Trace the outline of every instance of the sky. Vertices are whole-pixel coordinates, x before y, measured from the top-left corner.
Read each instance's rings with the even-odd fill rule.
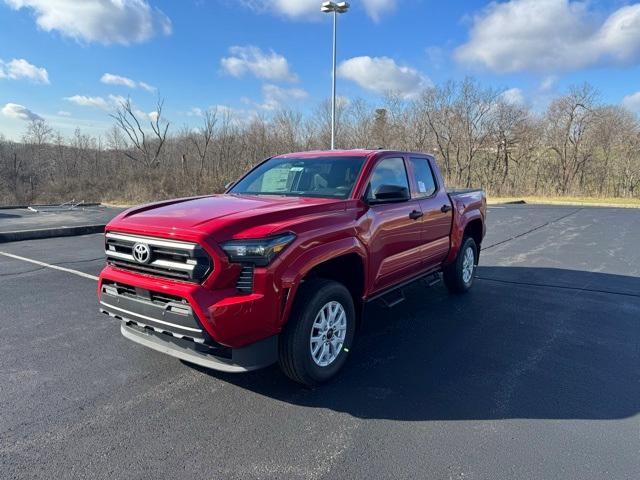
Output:
[[[42,118],[67,137],[77,128],[93,135],[102,135],[114,124],[108,115],[124,98],[130,98],[139,116],[153,119],[157,98],[164,98],[163,116],[176,128],[199,125],[203,111],[214,108],[244,119],[257,114],[268,115],[281,107],[312,113],[317,104],[329,97],[331,85],[331,17],[320,12],[319,0],[0,0],[0,135],[18,140],[30,119]],[[353,0],[348,12],[338,17],[338,94],[347,99],[361,98],[382,103],[385,92],[393,91],[410,100],[427,86],[474,76],[483,84],[503,91],[504,99],[543,111],[552,97],[586,81],[596,87],[603,102],[619,104],[640,113],[640,3],[620,1],[518,0],[503,1]]]

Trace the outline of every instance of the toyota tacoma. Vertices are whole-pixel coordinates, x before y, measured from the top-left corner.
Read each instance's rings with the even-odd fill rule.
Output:
[[[224,194],[178,199],[131,208],[114,218],[105,229],[106,265],[100,275],[98,290],[100,311],[120,321],[122,334],[128,339],[193,364],[229,372],[249,371],[278,362],[285,375],[305,385],[314,385],[332,378],[346,363],[363,319],[364,306],[377,299],[390,307],[402,300],[402,287],[423,278],[428,285],[442,280],[451,292],[466,292],[472,285],[485,229],[486,201],[483,190],[446,190],[442,174],[432,156],[420,153],[376,150],[336,150],[285,154],[265,160],[229,187]]]

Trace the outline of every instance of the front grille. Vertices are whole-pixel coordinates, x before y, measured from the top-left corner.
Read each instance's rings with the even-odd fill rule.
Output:
[[[236,283],[236,288],[239,292],[244,293],[251,293],[253,290],[253,279],[254,269],[253,265],[247,264],[243,264],[241,270],[241,271]]]
[[[160,292],[152,291],[105,279],[103,282],[102,290],[109,294],[124,297],[131,298],[136,300],[154,304],[154,305],[171,309],[185,310],[183,307],[188,306],[187,300],[181,297]]]
[[[108,264],[121,268],[163,277],[193,282],[202,282],[213,268],[211,258],[201,246],[194,243],[110,232],[105,235],[105,252]],[[134,247],[139,244],[144,255],[134,252]]]

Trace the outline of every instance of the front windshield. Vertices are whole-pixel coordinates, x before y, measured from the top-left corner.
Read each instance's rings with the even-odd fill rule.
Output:
[[[350,194],[366,157],[316,157],[314,158],[273,158],[260,165],[250,172],[235,185],[229,192],[233,194],[274,195],[336,198],[346,199]]]

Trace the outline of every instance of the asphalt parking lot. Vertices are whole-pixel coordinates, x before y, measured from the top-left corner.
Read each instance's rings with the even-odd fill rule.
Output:
[[[0,478],[255,478],[640,479],[640,209],[525,206],[490,207],[488,229],[475,286],[467,296],[450,296],[441,285],[429,289],[418,283],[407,290],[406,301],[390,311],[374,305],[367,312],[367,324],[343,373],[335,381],[314,390],[303,389],[287,380],[276,367],[248,374],[231,375],[197,369],[122,339],[117,322],[98,313],[94,279],[103,263],[101,234],[0,244],[0,251],[86,273],[85,277],[0,255]]]
[[[119,208],[113,208],[95,205],[85,207],[81,206],[75,208],[47,206],[38,207],[34,210],[23,208],[0,209],[0,233],[11,231],[21,231],[37,229],[69,227],[83,225],[105,224],[118,213],[123,210]]]

